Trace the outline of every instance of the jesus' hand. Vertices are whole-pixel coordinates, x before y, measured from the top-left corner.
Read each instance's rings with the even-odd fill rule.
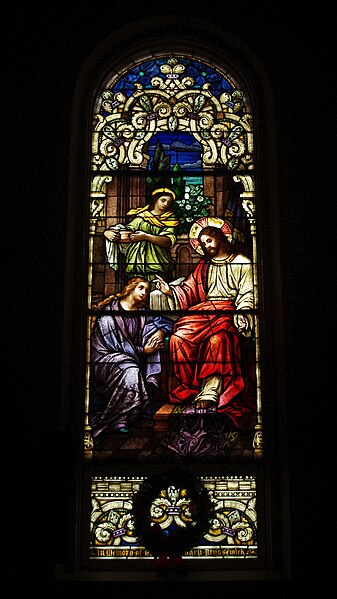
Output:
[[[241,333],[246,331],[249,330],[249,322],[248,318],[244,315],[243,314],[239,314],[237,317],[237,325],[236,325],[238,329]]]
[[[156,277],[153,282],[156,283],[156,288],[166,295],[172,296],[173,294],[171,288],[167,282],[159,275],[156,275]]]

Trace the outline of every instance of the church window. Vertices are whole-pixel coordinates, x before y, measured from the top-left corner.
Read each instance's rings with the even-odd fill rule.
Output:
[[[230,63],[196,47],[193,52],[173,44],[169,51],[159,43],[157,52],[139,51],[137,60],[114,60],[93,88],[86,155],[87,173],[84,223],[86,227],[83,266],[85,282],[85,340],[80,357],[84,366],[76,415],[81,438],[79,454],[81,509],[79,568],[121,574],[140,569],[150,570],[164,558],[172,569],[188,564],[188,570],[222,573],[259,571],[276,566],[270,563],[270,481],[275,475],[272,459],[275,449],[269,442],[273,417],[272,384],[268,381],[270,337],[265,318],[275,307],[266,307],[263,262],[264,201],[255,144],[262,153],[256,94],[252,82]]]

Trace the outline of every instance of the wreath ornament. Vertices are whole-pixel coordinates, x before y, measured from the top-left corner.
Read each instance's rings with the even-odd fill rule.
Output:
[[[136,533],[139,542],[145,546],[154,558],[158,560],[158,566],[164,569],[169,567],[168,559],[174,567],[181,567],[182,554],[198,545],[203,537],[208,532],[211,513],[212,503],[206,490],[197,478],[188,473],[180,471],[172,471],[164,475],[153,476],[146,479],[137,493],[133,496],[133,513]]]

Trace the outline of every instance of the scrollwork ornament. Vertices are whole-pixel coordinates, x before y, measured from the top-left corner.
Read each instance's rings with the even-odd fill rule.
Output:
[[[134,534],[134,523],[132,515],[129,511],[123,511],[121,512],[117,509],[111,509],[104,512],[99,505],[94,507],[91,518],[91,526],[93,542],[97,545],[102,545],[117,546],[124,542],[128,544],[135,544],[137,540]]]
[[[251,199],[243,199],[242,202],[243,207],[245,211],[250,218],[253,218],[255,214],[255,204],[253,200]]]
[[[100,214],[104,206],[104,199],[101,197],[93,197],[91,200],[91,217],[93,218],[97,218]]]
[[[243,155],[245,151],[245,145],[242,140],[237,140],[231,144],[228,149],[228,154],[231,156],[235,156],[239,157]]]
[[[94,445],[91,433],[90,431],[86,431],[84,435],[84,450],[87,451],[92,451],[94,446]]]
[[[213,116],[209,114],[203,113],[201,113],[200,116],[199,121],[199,125],[200,129],[205,129],[209,130],[213,126],[214,120]]]
[[[208,142],[203,141],[204,152],[203,157],[205,165],[210,166],[215,164],[217,160],[218,156],[218,151],[216,143],[213,139],[210,139],[206,141]]]
[[[171,106],[168,102],[161,101],[156,104],[154,113],[160,117],[158,118],[167,118],[171,115],[172,111],[172,107]]]
[[[212,80],[204,80],[201,87],[196,86],[196,78],[186,74],[186,66],[181,58],[171,57],[151,76],[151,86],[145,86],[139,81],[133,81],[134,91],[128,97],[120,90],[109,89],[103,90],[101,97],[101,114],[95,115],[93,139],[93,170],[110,168],[109,162],[99,158],[99,153],[107,157],[113,157],[119,165],[126,164],[145,165],[148,159],[146,155],[138,156],[138,152],[144,152],[144,145],[156,131],[189,132],[204,146],[203,163],[205,167],[221,164],[232,170],[253,169],[253,149],[252,116],[246,112],[244,94],[241,89],[224,90],[217,98],[217,93],[212,92]],[[129,149],[129,145],[132,139],[144,140],[144,144],[138,144]]]
[[[130,123],[124,123],[120,125],[119,125],[117,129],[118,133],[120,139],[123,138],[123,140],[130,140],[134,137],[135,129],[134,131],[134,126]]]
[[[144,159],[144,156],[142,152],[142,147],[144,142],[141,140],[133,139],[135,140],[132,140],[128,147],[128,159],[130,164],[135,165],[141,165]]]
[[[256,430],[253,441],[253,447],[255,451],[262,451],[263,447],[263,443],[262,430],[258,430],[260,429]]]
[[[209,529],[205,535],[205,539],[210,542],[216,544],[224,544],[224,542],[229,545],[250,545],[256,542],[256,514],[254,510],[250,510],[252,517],[248,517],[246,507],[242,512],[241,506],[236,506],[233,510],[223,505],[215,510],[214,516],[211,520]]]
[[[157,76],[151,79],[151,83],[153,87],[161,89],[165,89],[165,84],[161,77]]]
[[[103,156],[100,154],[94,154],[92,158],[92,162],[93,170],[99,170],[103,164],[104,162],[104,156]]]
[[[131,123],[134,129],[139,130],[145,130],[147,127],[148,116],[146,112],[140,112],[133,114],[131,118]]]
[[[191,107],[187,101],[182,101],[184,102],[179,102],[174,106],[173,111],[174,115],[178,117],[179,118],[185,118],[191,111]]]
[[[184,77],[182,80],[182,85],[184,88],[188,88],[193,86],[194,82],[193,78],[191,77]]]
[[[214,139],[222,139],[226,137],[228,133],[228,128],[225,124],[221,123],[215,123],[211,128],[211,134]]]

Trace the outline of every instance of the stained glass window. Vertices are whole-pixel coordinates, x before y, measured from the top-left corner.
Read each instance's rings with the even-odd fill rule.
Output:
[[[84,362],[86,366],[81,403],[81,474],[82,496],[80,558],[86,568],[115,572],[150,567],[155,560],[170,559],[172,564],[188,563],[192,569],[239,570],[266,567],[270,555],[269,536],[270,446],[266,450],[264,412],[270,413],[271,395],[260,354],[266,355],[265,296],[262,313],[263,275],[258,212],[263,213],[263,201],[256,189],[258,171],[254,157],[256,135],[256,101],[244,78],[223,60],[214,64],[201,54],[170,50],[144,54],[136,60],[107,67],[92,98],[87,202],[88,212],[85,256],[86,298]]]
[[[257,346],[258,342],[257,277],[254,237],[254,190],[252,114],[246,92],[227,75],[198,60],[179,56],[165,56],[152,60],[147,60],[121,74],[114,75],[97,97],[93,133],[89,290],[87,418],[88,452],[108,451],[115,460],[120,450],[132,459],[134,429],[142,440],[143,456],[199,456],[227,451],[232,442],[234,448],[237,428],[245,428],[251,435],[243,452],[244,456],[260,450],[256,425],[260,423],[257,407],[258,375]],[[215,448],[196,451],[194,426],[210,428]],[[135,276],[147,279],[137,284],[146,286],[147,310],[133,298],[137,292],[126,287]],[[146,438],[165,428],[167,435],[150,450]],[[123,431],[130,436],[127,443],[117,443],[111,433],[123,435]],[[196,318],[195,309],[207,315],[207,328]],[[192,339],[181,319],[183,315],[192,334]],[[147,335],[153,342],[152,351],[146,343]],[[186,432],[187,437],[175,434],[176,430]],[[127,294],[121,299],[114,295]]]
[[[171,54],[144,60],[120,73],[111,73],[96,98],[92,129],[91,207],[89,236],[87,374],[85,422],[85,459],[110,466],[153,464],[165,467],[205,464],[249,464],[263,457],[259,378],[259,327],[254,184],[253,119],[249,95],[238,80],[201,59]],[[200,539],[184,552],[186,556],[256,557],[256,478],[202,477],[203,488],[213,495],[213,512]],[[143,477],[92,477],[91,557],[96,560],[115,557],[147,557],[150,552],[139,543],[133,515],[133,496]],[[188,490],[169,484],[158,490],[157,509],[149,507],[150,526],[158,524],[167,535],[172,534],[168,521],[177,529],[187,526],[168,489],[188,497]]]

